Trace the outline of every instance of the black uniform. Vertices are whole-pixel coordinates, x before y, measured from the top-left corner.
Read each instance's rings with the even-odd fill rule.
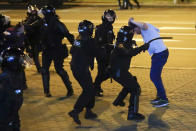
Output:
[[[76,102],[74,108],[69,114],[74,120],[77,124],[81,124],[78,115],[83,109],[84,108],[86,108],[86,111],[85,118],[88,119],[97,117],[97,115],[91,111],[95,104],[95,91],[92,80],[91,74],[89,70],[89,66],[92,70],[94,66],[94,58],[96,55],[97,50],[94,43],[94,39],[92,37],[93,29],[93,25],[90,21],[84,20],[79,25],[79,31],[80,35],[78,39],[74,42],[74,44],[71,48],[72,59],[70,65],[71,63],[71,68],[73,75],[78,82],[82,88],[83,90]]]
[[[9,129],[15,129],[12,131],[19,131],[20,127],[19,110],[21,107],[23,102],[22,91],[22,80],[20,75],[22,74],[20,73],[15,73],[8,71],[4,71],[0,76],[0,115],[0,130],[5,131],[6,131]],[[8,129],[6,130],[4,129]]]
[[[10,27],[10,24],[9,17],[2,14],[0,14],[0,53],[3,49],[4,40],[4,36],[3,32],[9,27]]]
[[[25,43],[26,36],[23,31],[18,31],[21,30],[23,28],[21,24],[21,23],[17,24],[16,26],[10,27],[5,30],[6,33],[4,35],[4,39],[2,49],[3,50],[7,49],[8,47],[15,48],[20,48],[22,51],[23,52],[26,46]],[[25,68],[25,66],[22,71],[21,71],[23,79],[23,89],[27,89],[26,79],[25,70],[24,72]]]
[[[96,27],[95,34],[95,38],[96,44],[98,48],[98,52],[99,51],[103,53],[104,57],[101,57],[97,56],[96,58],[98,66],[98,71],[97,75],[95,79],[94,85],[97,91],[96,95],[98,96],[102,96],[101,92],[103,92],[103,90],[101,88],[101,83],[109,78],[109,75],[107,71],[106,73],[106,69],[109,63],[110,55],[113,48],[113,41],[115,38],[114,32],[113,31],[113,27],[112,25],[115,20],[115,18],[116,16],[114,11],[112,10],[106,10],[102,18],[102,24],[101,24]],[[113,21],[108,21],[107,17],[105,16],[109,14],[112,18],[113,16]],[[104,49],[104,53],[103,51]]]
[[[60,76],[64,83],[68,91],[67,96],[71,96],[73,93],[73,91],[72,86],[67,73],[63,68],[63,64],[64,60],[68,55],[68,52],[66,44],[62,44],[62,41],[65,36],[69,41],[72,45],[75,37],[71,34],[69,32],[65,25],[61,22],[60,22],[58,18],[55,14],[56,13],[52,12],[53,8],[49,7],[44,7],[44,9],[42,11],[45,16],[45,22],[46,20],[43,38],[42,42],[44,45],[42,57],[42,69],[43,67],[42,75],[44,90],[45,95],[46,93],[46,97],[50,97],[51,96],[49,88],[49,79],[50,81],[49,69],[52,61],[54,61],[54,63],[55,69],[58,75]]]
[[[24,22],[27,39],[27,42],[25,43],[28,43],[27,49],[26,49],[29,54],[29,56],[33,58],[34,62],[38,72],[41,72],[41,66],[39,60],[39,54],[41,51],[41,41],[43,29],[43,19],[42,19],[38,16],[36,11],[34,9],[35,13],[36,14],[28,13],[27,12],[27,16]]]
[[[22,65],[22,60],[18,57],[20,57],[19,54],[15,54],[17,50],[13,50],[7,54],[4,52],[2,56],[3,56],[3,61],[1,65],[2,67],[2,71],[3,71],[0,75],[0,117],[0,130],[3,131],[20,131],[20,126],[19,111],[22,105],[23,101],[23,95],[22,91],[23,87],[23,80],[21,71],[23,70]],[[13,54],[9,54],[9,53],[11,53]]]
[[[116,45],[111,55],[111,61],[110,65],[111,77],[116,81],[123,86],[123,88],[116,99],[113,104],[116,106],[119,105],[125,105],[121,102],[123,102],[123,100],[127,95],[129,93],[131,94],[129,102],[129,109],[128,120],[133,120],[144,119],[144,117],[140,114],[138,113],[139,105],[140,86],[134,76],[128,71],[130,67],[131,59],[134,56],[147,49],[149,45],[146,45],[146,44],[138,48],[133,48],[132,45],[135,45],[135,41],[132,41],[133,33],[129,27],[127,26],[125,26],[121,28],[118,34]]]

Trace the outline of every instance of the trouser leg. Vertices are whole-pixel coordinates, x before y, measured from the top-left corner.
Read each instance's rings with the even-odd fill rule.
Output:
[[[157,55],[152,56],[151,68],[150,75],[151,80],[155,86],[157,90],[157,96],[158,96],[162,99],[167,99],[166,93],[164,87],[161,76],[162,71],[163,67],[167,61],[168,57],[168,52],[167,50]]]
[[[128,72],[118,72],[118,75],[116,75],[114,72],[113,76],[115,80],[123,86],[126,90],[124,90],[125,93],[124,98],[126,94],[131,93],[129,101],[128,114],[127,119],[130,120],[143,120],[145,118],[142,114],[138,113],[139,107],[139,99],[140,91],[141,93],[140,87],[136,79]],[[114,77],[116,76],[120,76],[118,77]]]
[[[25,69],[23,68],[21,72],[20,77],[22,80],[22,89],[24,90],[28,88],[27,84],[26,79]]]
[[[119,93],[117,97],[114,101],[113,104],[115,106],[119,106],[117,105],[121,106],[125,106],[125,103],[123,101],[128,94],[129,93],[128,89],[123,87],[123,88],[120,93]]]
[[[48,55],[43,53],[42,58],[42,64],[43,62],[42,71],[42,78],[44,90],[45,95],[46,93],[50,93],[49,86],[50,75],[49,70],[50,65],[51,65],[52,60],[51,57],[50,59]]]
[[[138,1],[136,0],[134,0],[135,4],[136,2],[137,8],[140,8],[140,5]]]
[[[84,108],[86,107],[87,111],[90,111],[91,115],[90,117],[92,117],[91,109],[94,107],[95,103],[95,96],[94,89],[92,81],[92,78],[89,70],[88,69],[86,70],[79,70],[76,68],[71,67],[72,71],[72,72],[75,78],[78,82],[82,88],[83,89],[82,92],[78,98],[74,106],[74,109],[70,112],[69,113],[69,114],[77,124],[81,124],[81,121],[79,119],[79,114],[83,109]],[[88,119],[88,116],[87,117]]]
[[[20,120],[18,112],[14,117],[14,120],[12,124],[13,124],[12,127],[13,131],[20,131]]]
[[[122,1],[118,0],[118,3],[121,10],[121,2]]]
[[[140,87],[136,80],[134,81],[133,79],[133,85],[131,90],[131,94],[129,102],[130,106],[129,104],[128,113],[127,120],[131,120],[140,121],[145,119],[145,116],[141,114],[137,111],[139,111],[139,98],[141,91]]]
[[[82,111],[84,107],[92,108],[94,107],[95,99],[95,94],[94,87],[92,82],[92,78],[89,70],[87,69],[86,71],[82,70],[80,70],[72,68],[72,72],[75,78],[78,82],[82,88],[82,92],[79,97],[75,104],[74,109],[78,110],[78,112],[81,112]]]
[[[129,8],[132,9],[133,7],[132,3],[128,0],[127,1],[127,6],[131,7]]]
[[[103,90],[101,88],[101,83],[106,80],[110,77],[108,73],[109,72],[106,72],[107,65],[106,62],[100,61],[102,60],[97,59],[98,63],[98,71],[97,75],[95,79],[94,85],[96,90],[96,92],[103,92]]]
[[[55,59],[54,64],[57,74],[60,76],[66,87],[68,91],[67,96],[71,96],[73,94],[73,90],[71,81],[70,80],[67,72],[63,69],[63,65],[64,59]]]
[[[37,71],[40,72],[41,70],[41,65],[39,61],[39,51],[37,46],[36,45],[33,49],[33,58]]]

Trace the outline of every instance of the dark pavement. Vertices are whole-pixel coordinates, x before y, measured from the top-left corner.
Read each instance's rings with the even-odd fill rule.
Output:
[[[153,108],[149,101],[155,97],[155,88],[149,78],[149,68],[132,68],[131,71],[137,77],[142,89],[142,93],[140,99],[140,112],[144,114],[146,118],[144,121],[140,122],[126,121],[127,113],[128,99],[125,100],[126,104],[126,107],[113,107],[112,102],[122,87],[115,82],[110,83],[110,79],[103,83],[104,94],[104,98],[97,98],[95,108],[92,110],[98,114],[98,119],[92,120],[88,120],[84,119],[84,111],[79,115],[82,122],[81,126],[76,125],[71,118],[67,114],[72,108],[81,90],[78,84],[74,79],[67,63],[65,67],[68,72],[72,80],[75,93],[71,98],[65,98],[66,90],[60,78],[54,72],[54,68],[51,69],[51,92],[53,96],[52,98],[45,98],[43,94],[42,84],[40,75],[36,73],[35,68],[26,69],[29,89],[24,92],[24,103],[20,113],[21,117],[22,131],[95,131],[171,131],[192,131],[196,130],[196,91],[195,84],[196,86],[196,70],[183,69],[164,69],[162,74],[163,80],[168,96],[170,103],[169,107]],[[92,74],[93,78],[95,78],[96,70]]]

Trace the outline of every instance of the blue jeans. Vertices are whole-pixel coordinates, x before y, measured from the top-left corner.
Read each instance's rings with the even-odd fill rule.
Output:
[[[157,97],[160,97],[162,99],[167,100],[166,92],[165,91],[162,81],[161,75],[163,67],[166,64],[169,54],[168,48],[167,50],[163,51],[159,53],[154,53],[151,59],[152,60],[151,63],[151,69],[150,76],[151,80],[154,84],[157,90]]]

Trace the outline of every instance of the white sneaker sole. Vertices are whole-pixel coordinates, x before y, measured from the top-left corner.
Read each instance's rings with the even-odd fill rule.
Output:
[[[152,104],[156,104],[160,101],[155,101],[153,102],[149,102]]]
[[[153,105],[153,107],[163,107],[169,105],[169,103],[164,103],[166,104],[158,105]]]

